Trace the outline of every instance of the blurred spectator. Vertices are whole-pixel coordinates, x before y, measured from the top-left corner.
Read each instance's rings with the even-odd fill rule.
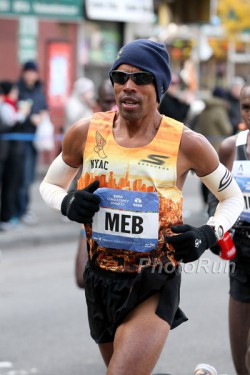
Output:
[[[187,116],[188,112],[190,108],[190,105],[180,98],[180,80],[177,74],[172,74],[172,78],[171,83],[167,91],[163,96],[159,105],[159,112],[164,115],[175,119],[179,121],[184,122]]]
[[[1,134],[5,132],[6,128],[0,116],[0,187],[1,189],[2,174],[6,152],[8,145],[6,141],[1,139]],[[4,95],[2,87],[0,81],[0,112],[2,107],[2,106],[4,98]]]
[[[225,98],[225,94],[221,88],[216,87],[213,91],[211,97],[203,99],[205,107],[201,113],[197,117],[195,123],[195,128],[194,130],[204,135],[209,141],[217,151],[223,139],[228,136],[232,134],[232,129],[229,118],[228,113],[228,104]]]
[[[101,111],[108,111],[116,107],[116,103],[115,99],[114,90],[112,85],[110,79],[105,79],[101,84],[98,89],[98,95],[97,102],[99,107],[98,110]]]
[[[189,104],[189,108],[185,121],[185,123],[189,128],[194,129],[195,122],[197,117],[202,111],[205,107],[205,105],[202,99],[198,97],[197,92],[197,90],[195,90],[195,86],[197,89],[197,80],[194,73],[192,67],[192,74],[189,74],[189,69],[184,68],[180,73],[181,80],[182,86],[181,95],[181,99],[188,104]],[[193,84],[191,83],[194,82]]]
[[[25,224],[33,224],[37,222],[37,219],[33,213],[29,211],[30,193],[30,188],[35,178],[38,156],[38,152],[34,146],[32,136],[35,136],[36,130],[46,113],[48,109],[42,83],[39,78],[39,72],[37,64],[33,61],[28,61],[23,65],[20,79],[18,82],[20,104],[25,105],[31,105],[31,110],[29,115],[24,122],[22,127],[22,131],[31,136],[29,140],[25,140],[23,144],[24,150],[22,172],[22,179],[18,194],[18,203],[19,209],[18,216]]]
[[[88,78],[82,77],[75,81],[71,95],[68,99],[65,109],[65,127],[64,131],[66,131],[71,125],[77,121],[82,117],[87,117],[91,116],[96,109],[95,90],[94,82]]]
[[[17,213],[17,195],[19,186],[21,181],[22,171],[23,147],[23,142],[20,140],[3,140],[2,142],[4,146],[4,153],[2,150],[2,160],[1,167],[2,171],[1,186],[1,205],[0,203],[1,210],[0,215],[1,225],[1,229],[10,229],[14,227],[18,224]],[[10,81],[3,81],[1,84],[1,88],[4,96],[3,97],[0,109],[0,118],[5,130],[4,133],[11,136],[11,133],[18,132],[29,113],[30,109],[29,106],[18,108],[17,104],[18,94],[18,89],[15,83]]]
[[[190,109],[187,116],[186,120],[186,124],[190,129],[194,130],[195,128],[196,120],[199,114],[204,110],[205,106],[205,104],[203,100],[199,98],[193,98],[193,99],[190,103]]]
[[[223,87],[219,86],[215,86],[213,92],[213,96],[216,97],[221,98],[225,100],[227,99],[227,92]],[[227,111],[228,109],[229,105],[228,107],[227,105]]]
[[[217,87],[212,91],[212,96],[203,100],[205,105],[205,107],[201,113],[196,117],[195,122],[193,129],[198,132],[205,136],[215,149],[217,151],[223,139],[228,136],[232,134],[232,129],[229,118],[228,113],[228,104],[225,98],[225,93],[222,88]],[[203,200],[205,204],[207,204],[208,196],[208,191],[207,187],[203,184],[201,184],[202,194]]]
[[[244,79],[239,76],[237,76],[232,78],[231,84],[229,89],[226,94],[226,98],[229,103],[228,113],[232,128],[232,134],[236,134],[239,130],[239,126],[242,122],[240,110],[240,93],[242,88],[245,83]]]

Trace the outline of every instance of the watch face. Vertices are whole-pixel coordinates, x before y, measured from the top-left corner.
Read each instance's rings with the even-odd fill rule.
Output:
[[[220,226],[222,225],[218,226],[217,231],[218,237],[221,239],[224,235],[224,231],[222,226]]]

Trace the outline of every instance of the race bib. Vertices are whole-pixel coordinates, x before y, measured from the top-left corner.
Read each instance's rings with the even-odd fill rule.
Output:
[[[156,247],[158,242],[159,208],[159,201],[157,192],[141,192],[135,191],[100,188],[95,192],[101,197],[100,210],[93,216],[92,232],[92,236],[99,246],[116,249],[124,249],[133,251],[144,252],[150,251]]]
[[[241,214],[240,215],[240,219],[243,220],[250,222],[250,174],[249,161],[235,161],[233,167],[233,172],[235,179],[239,186],[242,192],[244,199],[244,208]]]

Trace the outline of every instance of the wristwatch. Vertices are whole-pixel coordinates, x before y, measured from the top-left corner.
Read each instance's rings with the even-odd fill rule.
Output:
[[[217,241],[222,239],[224,235],[224,230],[222,226],[220,225],[212,227],[214,228],[214,233],[217,239]]]
[[[224,235],[224,229],[222,225],[218,225],[213,219],[214,218],[210,218],[207,223],[207,225],[211,226],[213,228],[215,236],[216,236],[217,241],[222,239]]]

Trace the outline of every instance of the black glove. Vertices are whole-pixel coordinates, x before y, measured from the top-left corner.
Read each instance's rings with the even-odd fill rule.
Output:
[[[185,263],[191,262],[197,260],[203,253],[207,249],[214,245],[217,241],[216,237],[212,228],[208,225],[204,225],[200,228],[196,228],[189,225],[180,225],[178,226],[173,226],[171,229],[173,233],[177,233],[179,235],[169,236],[165,237],[166,242],[172,245],[175,251],[174,256],[175,259]]]
[[[92,219],[95,213],[99,210],[100,198],[97,194],[92,194],[99,186],[99,182],[100,181],[96,180],[85,188],[81,190],[70,192],[65,196],[62,202],[61,207],[61,211],[63,215],[68,217],[70,220],[85,224],[86,223],[92,223]]]
[[[211,245],[210,249],[214,254],[219,256],[221,252],[221,249],[219,245],[217,244],[216,244],[212,246]]]

